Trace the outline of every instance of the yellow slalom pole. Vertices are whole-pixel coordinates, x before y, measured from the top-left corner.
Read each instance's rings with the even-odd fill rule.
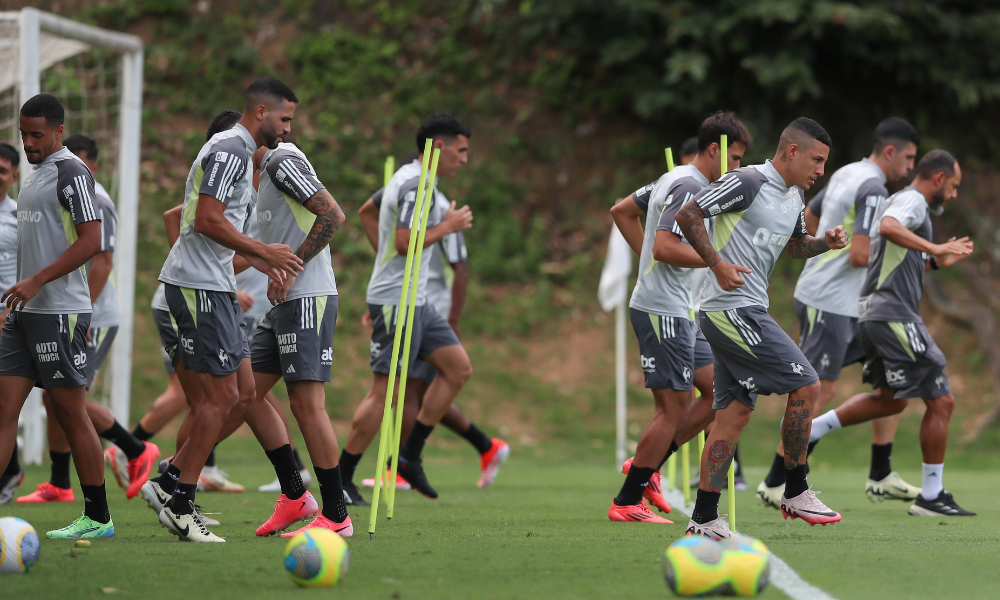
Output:
[[[386,157],[384,167],[383,188],[388,185],[395,171],[394,164],[394,157],[390,155]],[[390,423],[395,423],[395,410],[393,407],[390,411]],[[389,483],[388,482],[384,477],[379,479],[380,485]]]
[[[699,466],[700,464],[700,460],[704,453],[704,449],[706,441],[705,431],[701,431],[698,435],[698,448]]]
[[[720,139],[721,169],[721,174],[724,175],[728,170],[728,137],[726,134],[722,134]]]
[[[735,459],[732,459],[727,477],[728,483],[729,526],[732,530],[736,532],[736,507],[735,484]],[[721,169],[721,173],[724,174],[728,171],[728,136],[724,134],[720,138]]]
[[[676,452],[667,459],[667,477],[666,477],[668,489],[674,488],[676,483],[675,481],[676,473],[677,459]]]
[[[387,447],[389,442],[391,422],[389,419],[392,407],[392,398],[396,380],[396,372],[403,329],[398,326],[398,316],[400,308],[406,307],[410,292],[410,286],[416,237],[411,235],[407,251],[400,303],[396,311],[396,325],[385,402],[375,476],[376,483],[382,481]],[[374,485],[369,522],[369,529],[370,539],[373,537],[376,529],[377,515],[381,485]],[[422,164],[418,190],[424,190],[426,182],[430,159],[430,151],[432,140],[428,139]],[[424,198],[419,192],[414,209],[414,215],[423,209]]]
[[[393,432],[392,446],[393,458],[388,489],[387,518],[391,519],[393,515],[397,478],[401,432],[405,401],[405,395],[409,368],[413,325],[416,304],[415,303],[419,288],[422,255],[430,209],[435,199],[434,194],[436,177],[441,149],[434,149],[426,188],[421,188],[418,194],[423,194],[425,198],[421,208],[418,231],[415,237],[411,228],[410,239],[417,238],[413,269],[413,285],[407,308],[405,327],[405,337],[397,403],[396,421]]]
[[[665,150],[666,159],[667,167],[668,172],[672,171],[675,165],[673,157],[671,148],[667,147]]]
[[[681,479],[680,486],[683,491],[685,506],[689,505],[691,500],[690,483],[690,441],[682,445],[681,450]]]

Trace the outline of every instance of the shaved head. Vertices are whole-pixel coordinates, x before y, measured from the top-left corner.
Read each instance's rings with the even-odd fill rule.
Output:
[[[779,142],[778,151],[780,152],[787,149],[790,145],[795,144],[803,148],[808,147],[811,141],[815,140],[820,142],[829,147],[832,147],[832,140],[829,135],[823,127],[813,120],[805,117],[800,117],[791,122],[782,132]]]

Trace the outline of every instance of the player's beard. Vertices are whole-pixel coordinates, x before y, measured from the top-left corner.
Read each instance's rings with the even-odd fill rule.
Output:
[[[261,126],[261,134],[264,139],[266,147],[272,150],[276,148],[281,139],[281,134],[276,132],[265,122]]]
[[[932,196],[932,201],[930,207],[930,211],[934,216],[939,216],[943,213],[944,209],[945,199],[943,193],[943,191],[939,191]]]

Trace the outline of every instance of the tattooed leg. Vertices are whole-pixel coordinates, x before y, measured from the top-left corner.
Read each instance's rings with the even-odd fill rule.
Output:
[[[730,464],[741,432],[748,422],[752,411],[740,402],[734,400],[726,407],[716,411],[715,421],[707,440],[701,462],[700,489],[712,492],[720,492],[725,484]]]
[[[818,383],[813,383],[790,393],[787,402],[785,415],[782,427],[782,440],[784,451],[786,469],[791,469],[806,464],[812,420],[810,411],[810,407],[814,405],[819,392],[820,387]]]

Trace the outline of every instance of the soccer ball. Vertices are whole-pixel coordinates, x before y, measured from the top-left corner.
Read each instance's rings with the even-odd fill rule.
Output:
[[[27,573],[38,560],[40,553],[40,541],[38,535],[32,526],[24,520],[13,517],[2,517],[0,521],[0,573]]]
[[[723,552],[723,561],[729,574],[728,580],[732,595],[750,597],[758,595],[768,585],[770,570],[770,553],[766,546],[759,540],[746,536],[736,535],[720,542]]]
[[[292,581],[302,587],[325,587],[334,586],[347,571],[349,566],[349,550],[347,544],[341,536],[329,530],[321,528],[311,528],[291,538],[286,546],[284,556],[284,567]]]
[[[666,550],[663,562],[664,577],[669,588],[680,596],[699,596],[716,594],[727,584],[728,572],[723,557],[723,548],[718,542],[702,536],[686,536],[676,541]]]

